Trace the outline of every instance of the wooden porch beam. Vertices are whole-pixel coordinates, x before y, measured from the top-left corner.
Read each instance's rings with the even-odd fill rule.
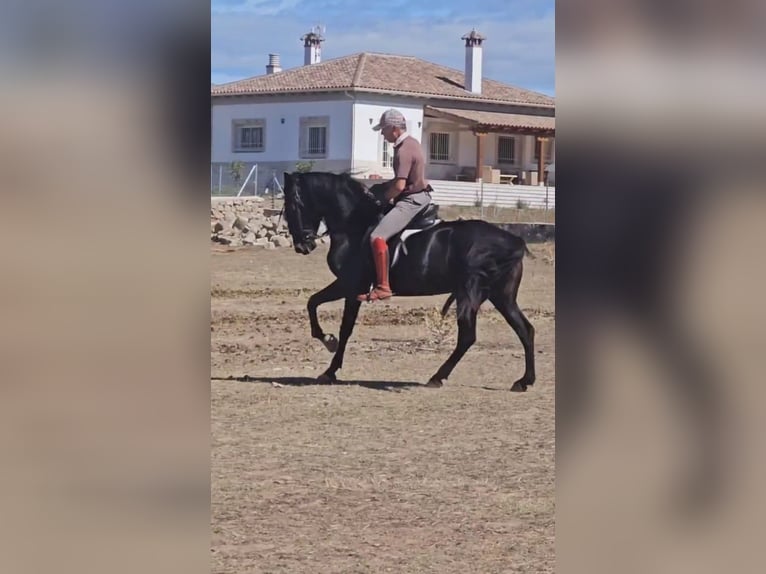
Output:
[[[475,124],[474,129],[477,131],[493,133],[491,132],[511,132],[518,133],[523,132],[534,133],[541,136],[552,136],[556,129],[546,128],[541,128],[522,126],[503,125],[481,124]]]
[[[536,144],[538,147],[538,185],[541,185],[544,181],[545,173],[544,175],[545,153],[546,144],[549,138],[543,137],[537,137],[536,140]]]
[[[478,132],[474,132],[476,137],[476,169],[475,180],[478,181],[481,176],[481,168],[483,164],[483,159],[484,155],[483,150],[483,143],[485,134]]]
[[[528,135],[546,137],[555,137],[555,130],[547,128],[518,127],[487,124],[481,124],[477,122],[458,117],[452,116],[448,114],[438,114],[430,112],[431,115],[424,116],[434,119],[440,119],[445,120],[460,126],[465,129],[471,130],[474,134],[479,133],[487,134],[492,133],[515,135]]]
[[[515,134],[520,135],[532,135],[542,137],[554,137],[554,132],[547,130],[542,130],[530,128],[500,127],[494,127],[492,128],[482,128],[480,131],[484,133],[492,133],[507,134],[511,135]]]

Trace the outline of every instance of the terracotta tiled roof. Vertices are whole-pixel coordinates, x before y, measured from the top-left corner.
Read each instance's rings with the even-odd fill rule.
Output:
[[[425,106],[425,114],[437,117],[441,117],[467,125],[479,131],[486,129],[491,131],[507,129],[540,133],[546,132],[553,133],[555,129],[555,117],[536,115],[493,112]]]
[[[482,94],[472,94],[464,89],[464,72],[411,57],[365,52],[283,71],[219,85],[211,88],[212,96],[270,94],[344,90],[359,92],[380,92],[482,102],[492,102],[554,107],[554,99],[546,95],[488,79],[482,79]]]

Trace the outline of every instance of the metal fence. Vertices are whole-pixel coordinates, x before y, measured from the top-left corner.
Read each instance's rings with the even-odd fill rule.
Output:
[[[211,197],[262,196],[266,196],[274,194],[278,196],[282,194],[282,186],[275,171],[260,169],[258,164],[241,162],[229,163],[222,163],[211,163],[210,186]]]

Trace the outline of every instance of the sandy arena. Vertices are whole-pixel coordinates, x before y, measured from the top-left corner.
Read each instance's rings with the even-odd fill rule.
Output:
[[[537,382],[526,394],[507,391],[524,370],[523,350],[517,337],[489,302],[482,307],[478,321],[478,339],[440,390],[422,387],[455,347],[456,331],[454,308],[443,322],[438,313],[446,297],[398,298],[363,306],[336,386],[315,385],[313,380],[328,366],[331,356],[320,342],[311,338],[305,306],[309,295],[331,281],[324,244],[307,257],[286,248],[271,250],[214,248],[211,256],[212,500],[212,571],[216,573],[426,573],[455,574],[509,572],[542,573],[554,572],[554,245],[529,245],[536,259],[527,258],[518,303],[536,329]],[[343,302],[322,306],[318,315],[325,332],[337,335]]]

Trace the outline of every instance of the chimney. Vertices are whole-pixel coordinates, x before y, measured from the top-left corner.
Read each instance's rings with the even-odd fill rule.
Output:
[[[324,41],[324,37],[319,33],[319,28],[315,28],[310,32],[301,37],[304,42],[304,65],[310,65],[318,63],[321,61],[321,43]]]
[[[476,94],[481,94],[482,80],[482,42],[486,39],[473,28],[472,31],[461,38],[465,41],[466,52],[465,63],[465,89],[470,92]]]
[[[267,75],[277,73],[282,71],[280,60],[280,56],[277,54],[269,54],[269,62],[266,67],[266,71]]]

